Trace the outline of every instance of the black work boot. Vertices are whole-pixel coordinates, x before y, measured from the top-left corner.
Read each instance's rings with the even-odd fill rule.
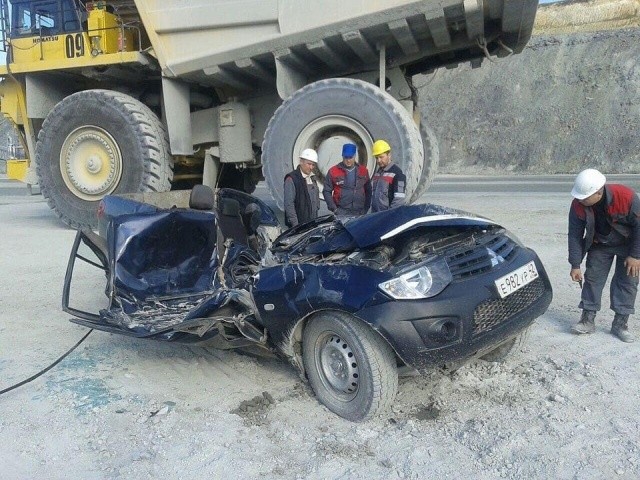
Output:
[[[577,324],[572,327],[572,332],[579,334],[590,334],[595,332],[595,319],[596,313],[595,311],[583,310],[582,315],[580,320]]]
[[[622,341],[627,343],[631,343],[635,341],[634,337],[628,330],[627,324],[629,315],[620,314],[616,313],[613,321],[611,329],[611,333],[616,336]]]

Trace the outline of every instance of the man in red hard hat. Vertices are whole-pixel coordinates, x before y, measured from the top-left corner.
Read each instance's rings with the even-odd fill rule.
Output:
[[[577,175],[571,194],[574,198],[570,208],[568,238],[569,261],[571,265],[570,277],[574,281],[583,283],[580,306],[583,311],[580,322],[572,328],[573,332],[580,334],[589,334],[595,332],[595,317],[601,306],[601,296],[612,264],[615,260],[615,272],[610,285],[611,308],[615,313],[611,329],[611,333],[625,342],[634,342],[634,337],[628,330],[628,316],[633,314],[640,272],[640,198],[633,190],[623,185],[607,184],[605,176],[596,169],[586,169]],[[586,268],[583,276],[580,266],[586,254]]]
[[[345,143],[342,149],[342,162],[330,168],[325,178],[323,189],[323,193],[328,209],[337,215],[350,216],[363,215],[369,210],[371,203],[371,183],[367,167],[356,162],[357,148],[355,144]]]

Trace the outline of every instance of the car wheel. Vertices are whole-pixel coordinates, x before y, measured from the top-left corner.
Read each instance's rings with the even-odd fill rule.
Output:
[[[37,172],[41,189],[49,205],[66,224],[75,228],[97,226],[96,210],[100,200],[107,194],[152,191],[166,191],[170,189],[173,175],[173,167],[166,133],[163,125],[155,114],[141,102],[125,94],[106,90],[88,90],[73,94],[59,102],[47,116],[39,133],[36,148]]]
[[[490,362],[497,362],[495,363],[503,362],[509,355],[517,345],[521,345],[525,339],[525,334],[521,334],[514,337],[499,345],[499,346],[485,354],[480,357],[483,360]]]
[[[348,420],[359,421],[369,418],[390,408],[397,392],[398,376],[394,353],[386,341],[376,332],[355,318],[346,314],[337,312],[324,312],[311,320],[305,328],[303,336],[303,355],[304,367],[311,386],[319,400],[331,411]]]
[[[271,193],[280,209],[284,206],[284,176],[298,166],[300,153],[308,147],[318,151],[317,180],[322,189],[322,181],[330,168],[341,161],[341,151],[343,143],[350,142],[358,145],[358,163],[367,167],[371,175],[376,165],[371,151],[374,140],[384,139],[391,145],[392,159],[403,171],[406,177],[406,194],[409,199],[421,179],[425,158],[420,133],[411,115],[398,101],[375,85],[356,79],[327,79],[310,84],[299,90],[281,104],[269,121],[262,146],[262,157],[263,173]]]

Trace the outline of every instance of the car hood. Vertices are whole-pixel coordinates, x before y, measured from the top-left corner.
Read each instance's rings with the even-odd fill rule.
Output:
[[[390,210],[370,214],[359,217],[353,217],[340,221],[343,225],[359,248],[366,248],[399,234],[423,226],[443,227],[460,226],[482,226],[497,225],[492,221],[467,212],[432,204],[419,204],[398,207]]]

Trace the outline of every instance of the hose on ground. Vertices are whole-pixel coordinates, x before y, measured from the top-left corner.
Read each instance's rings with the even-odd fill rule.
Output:
[[[39,377],[50,370],[63,360],[67,356],[77,348],[89,335],[94,329],[90,329],[74,346],[61,356],[57,360],[47,367],[30,377],[12,386],[6,388],[0,391],[0,395],[1,395],[15,389],[32,381]]]

